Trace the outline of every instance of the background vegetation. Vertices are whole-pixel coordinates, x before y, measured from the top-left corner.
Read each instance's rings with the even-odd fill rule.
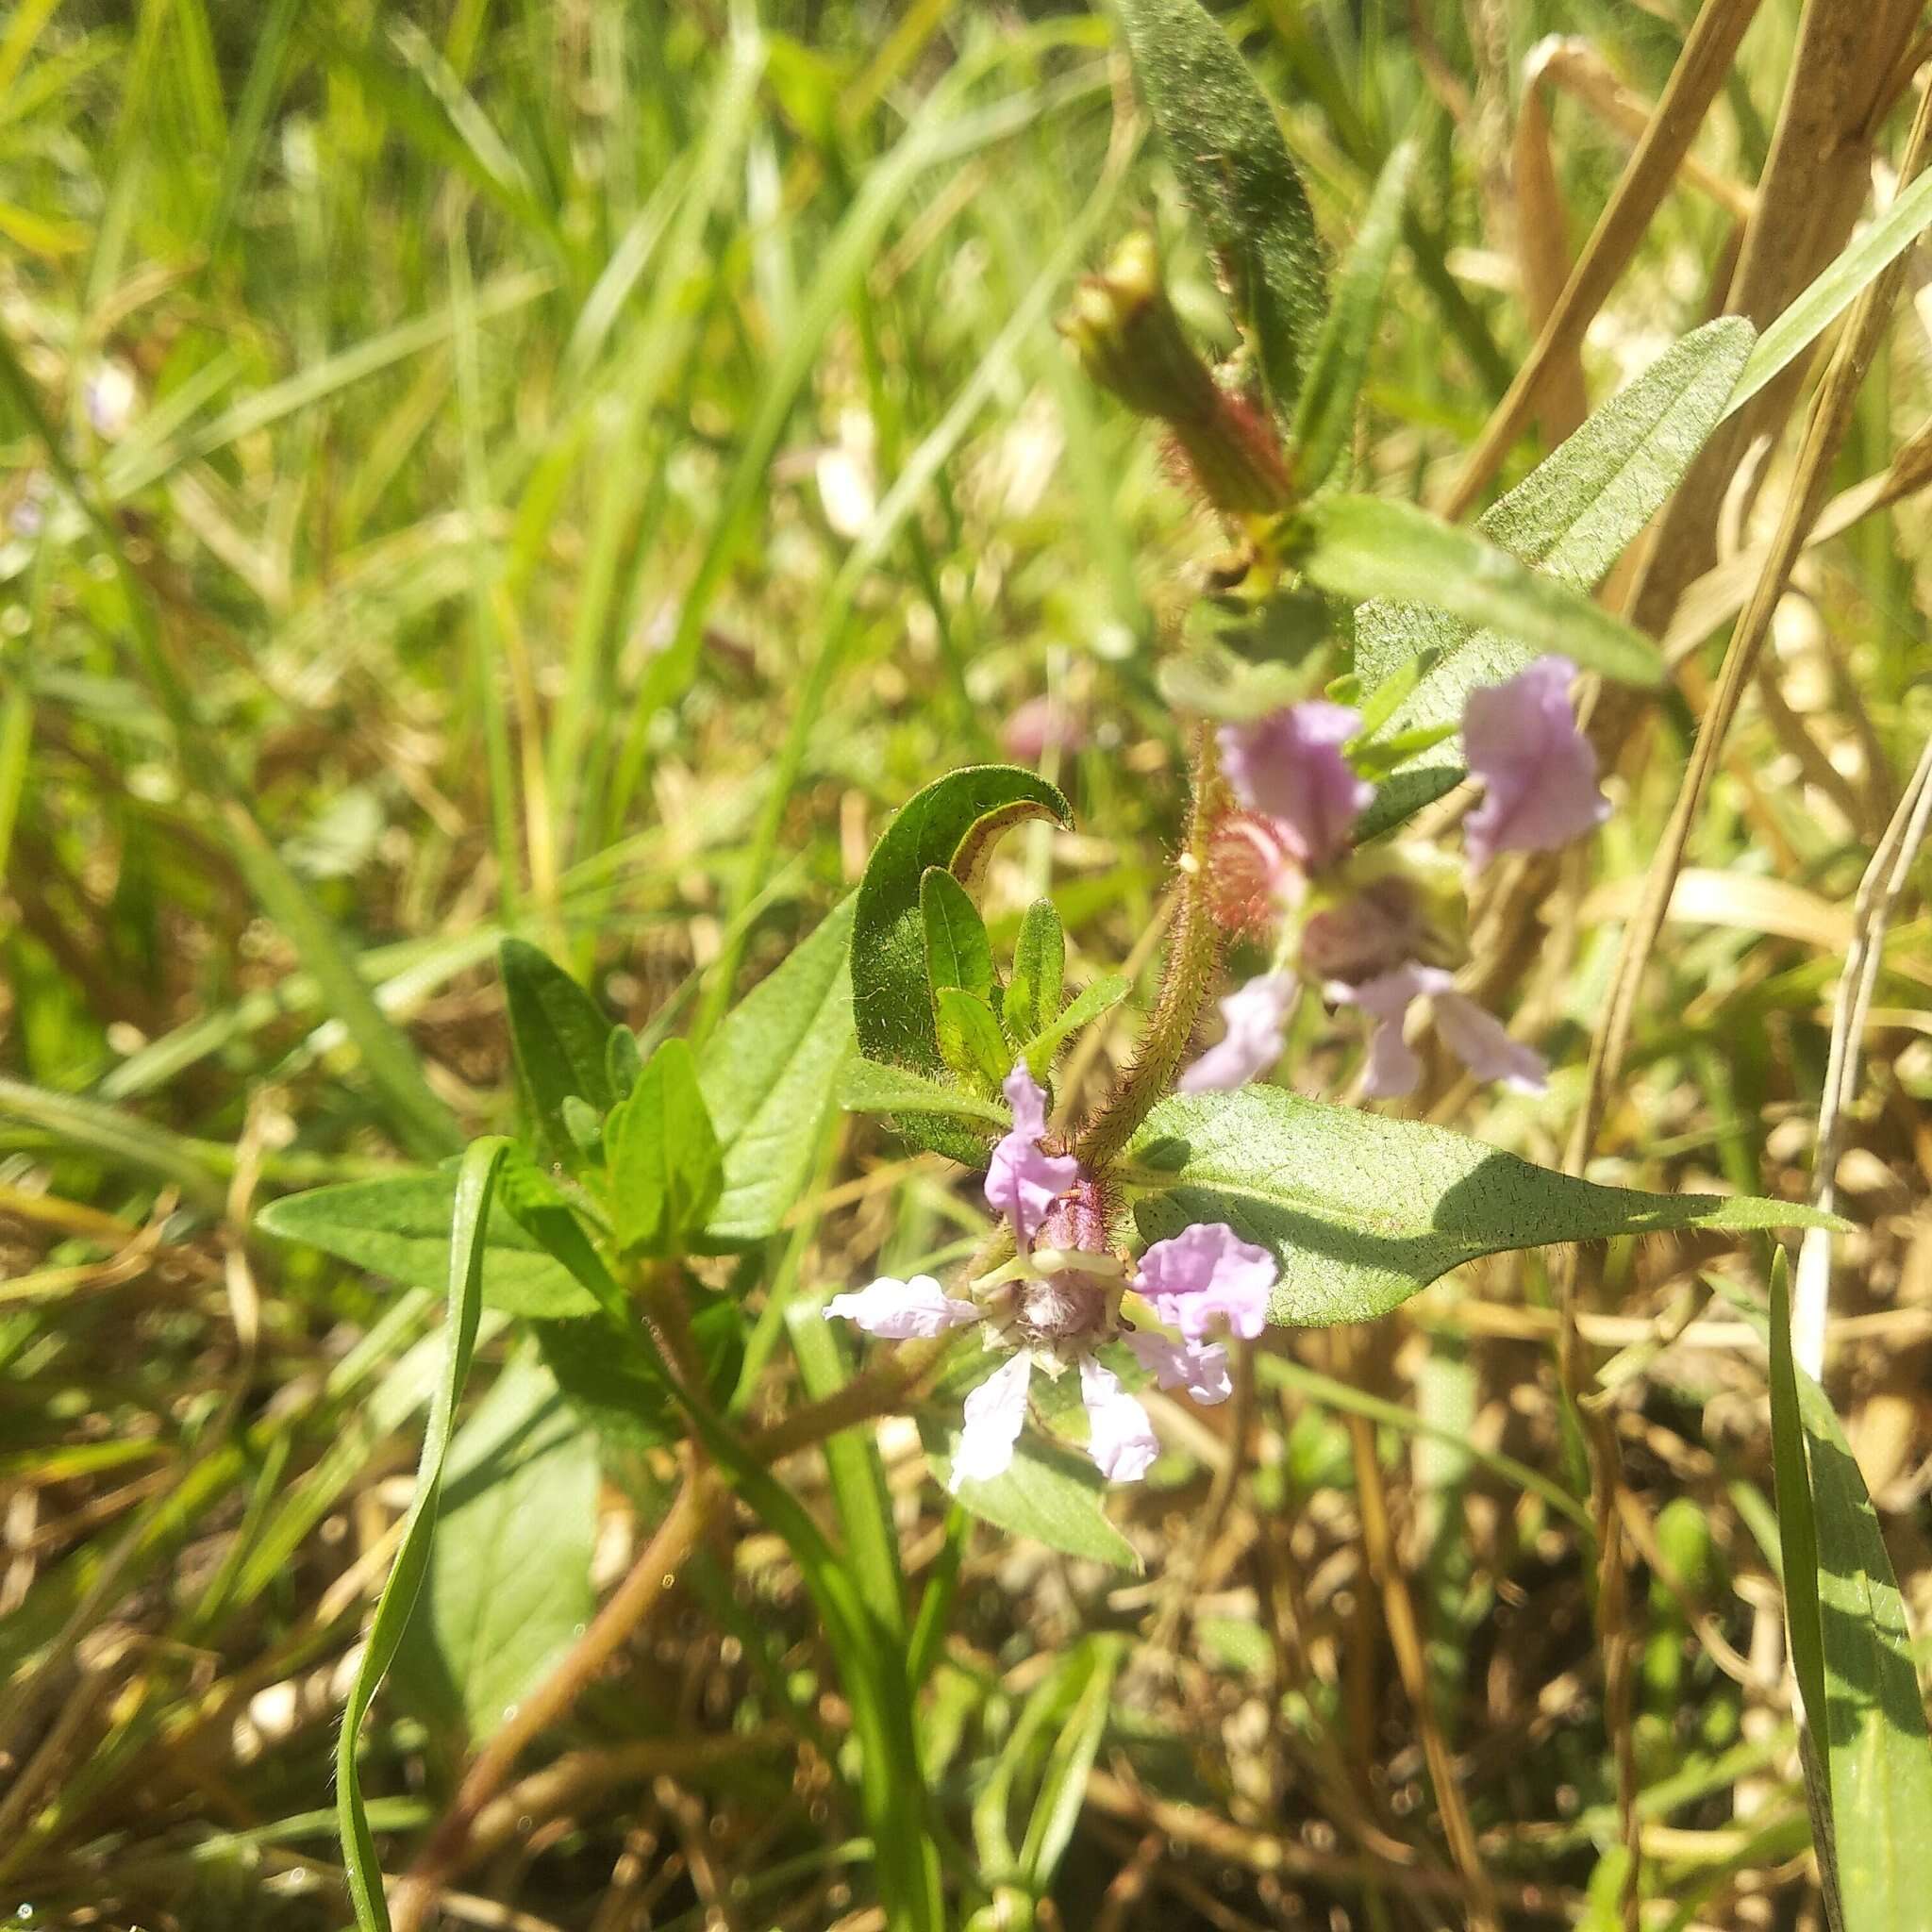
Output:
[[[1051,322],[1077,275],[1150,209],[1184,317],[1208,340],[1233,335],[1104,14],[918,0],[908,8],[23,1],[0,23],[0,1895],[25,1925],[332,1926],[345,1919],[331,1764],[345,1691],[410,1491],[437,1366],[435,1267],[410,1289],[269,1238],[257,1211],[294,1189],[453,1152],[514,1115],[503,1000],[492,959],[507,933],[563,958],[646,1040],[712,1027],[857,878],[874,837],[931,776],[1008,745],[1058,777],[1081,829],[1016,836],[986,898],[996,937],[1049,890],[1067,922],[1074,979],[1152,974],[1159,883],[1181,832],[1183,729],[1157,670],[1221,536],[1153,439],[1084,380]],[[931,1606],[919,1743],[939,1857],[964,1898],[993,1865],[1019,1875],[985,1924],[1823,1924],[1784,1666],[1765,1354],[1712,1277],[1763,1286],[1763,1254],[1713,1238],[1481,1263],[1363,1329],[1274,1334],[1239,1398],[1207,1419],[1163,1411],[1170,1454],[1114,1518],[1145,1565],[1139,1574],[977,1529],[929,1482],[909,1424],[877,1439],[888,1540]],[[1607,597],[1666,643],[1676,682],[1663,698],[1615,693],[1595,716],[1617,815],[1587,852],[1513,869],[1476,908],[1489,987],[1532,1019],[1557,1070],[1550,1098],[1475,1092],[1439,1068],[1418,1111],[1601,1179],[1809,1198],[1829,1188],[1857,1224],[1831,1284],[1828,1382],[1923,1628],[1932,1592],[1932,928],[1889,833],[1927,730],[1916,491],[1931,476],[1924,297],[1910,281],[1833,445],[1767,646],[1725,657],[1790,496],[1811,391],[1774,384],[1697,470]],[[1357,438],[1357,485],[1460,515],[1549,448],[1677,337],[1725,305],[1768,322],[1890,190],[1912,108],[1915,9],[1891,0],[1706,8],[1743,29],[1687,158],[1591,235],[1679,58],[1692,10],[1675,0],[1262,1],[1224,16],[1284,112],[1324,232],[1339,251],[1405,134],[1421,145]],[[792,1544],[741,1518],[514,1766],[439,1902],[484,1926],[777,1926],[886,1924],[849,1773],[855,1717]],[[501,1330],[485,1329],[471,1456],[516,1454],[464,1600],[496,1607],[441,1654],[408,1647],[365,1734],[363,1783],[389,1863],[429,1841],[473,1747],[589,1620],[665,1507],[670,1449],[535,1431]],[[774,1253],[758,1403],[780,1414],[795,1371],[786,1303],[961,1252],[983,1223],[976,1195],[873,1126],[842,1119]],[[1705,740],[1707,790],[1625,1053],[1587,1074],[1626,924],[1680,794],[1697,723],[1735,696],[1736,725]],[[1579,254],[1607,272],[1542,358],[1529,419],[1485,436]],[[1292,1063],[1310,1092],[1346,1091],[1357,1036],[1305,1009]],[[1871,957],[1869,1058],[1847,1081],[1832,1000],[1849,951]],[[1130,1024],[1089,1035],[1074,1091],[1124,1057]],[[805,1508],[830,1521],[825,1465],[787,1466]],[[1874,940],[1875,848],[1896,860],[1898,901]],[[1597,1391],[1574,1406],[1558,1372],[1567,1342]]]

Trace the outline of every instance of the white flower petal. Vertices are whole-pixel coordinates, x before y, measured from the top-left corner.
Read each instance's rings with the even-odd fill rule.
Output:
[[[1193,1401],[1204,1406],[1214,1406],[1228,1399],[1233,1391],[1226,1351],[1221,1344],[1174,1341],[1149,1331],[1138,1330],[1127,1334],[1124,1341],[1142,1368],[1154,1375],[1159,1389],[1183,1388]]]
[[[1116,1374],[1090,1356],[1082,1357],[1079,1367],[1082,1399],[1090,1421],[1090,1455],[1107,1479],[1124,1482],[1140,1480],[1159,1455],[1159,1441],[1140,1401],[1123,1389]]]
[[[948,1487],[955,1494],[964,1480],[990,1480],[1005,1473],[1011,1464],[1015,1443],[1025,1418],[1031,1358],[1025,1353],[1016,1353],[967,1395],[963,1407],[963,1426],[953,1460]]]
[[[972,1303],[946,1296],[935,1277],[920,1274],[906,1282],[883,1276],[860,1291],[841,1293],[824,1305],[824,1316],[848,1319],[867,1333],[891,1340],[924,1339],[978,1320],[980,1311]]]

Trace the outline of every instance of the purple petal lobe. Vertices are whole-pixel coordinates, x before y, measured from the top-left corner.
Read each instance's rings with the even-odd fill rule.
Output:
[[[1341,746],[1360,729],[1361,714],[1353,708],[1321,701],[1307,701],[1283,708],[1253,724],[1223,726],[1218,737],[1229,783],[1241,804],[1274,821],[1285,845],[1306,872],[1321,871],[1345,849],[1355,820],[1374,796],[1374,787],[1357,776],[1343,757]]]
[[[1269,1070],[1284,1050],[1283,1025],[1296,989],[1296,980],[1285,972],[1257,976],[1218,1003],[1227,1024],[1224,1039],[1195,1060],[1183,1074],[1178,1083],[1181,1091],[1227,1091],[1245,1083]]]
[[[1025,1416],[1031,1360],[1024,1352],[1012,1356],[966,1396],[963,1406],[963,1426],[952,1462],[948,1487],[955,1494],[965,1480],[991,1480],[1005,1473],[1012,1462],[1014,1447]]]
[[[1160,1389],[1183,1388],[1195,1402],[1208,1407],[1227,1400],[1233,1391],[1225,1349],[1219,1345],[1177,1341],[1140,1329],[1125,1336],[1126,1344],[1143,1370],[1154,1375]]]
[[[1436,1027],[1445,1043],[1478,1079],[1500,1082],[1513,1091],[1534,1096],[1547,1091],[1547,1064],[1537,1051],[1512,1039],[1495,1017],[1463,994],[1448,991],[1436,993],[1433,1004]]]
[[[979,1311],[972,1303],[944,1295],[938,1281],[929,1275],[917,1275],[905,1283],[883,1276],[862,1290],[835,1295],[824,1307],[824,1318],[846,1318],[867,1333],[891,1340],[928,1338],[979,1319]]]
[[[1261,1333],[1276,1274],[1275,1261],[1268,1250],[1241,1241],[1226,1224],[1198,1224],[1147,1248],[1133,1285],[1162,1321],[1174,1324],[1189,1341],[1205,1341],[1220,1322],[1235,1334],[1251,1340]]]
[[[1123,1482],[1139,1481],[1158,1456],[1159,1444],[1142,1404],[1123,1389],[1115,1374],[1090,1357],[1083,1357],[1079,1365],[1082,1398],[1090,1424],[1089,1451],[1106,1479]]]
[[[1008,1219],[1021,1248],[1028,1247],[1050,1204],[1074,1183],[1080,1172],[1073,1156],[1048,1156],[1041,1150],[1037,1141],[1045,1129],[1045,1096],[1043,1089],[1029,1075],[1024,1062],[1017,1063],[1003,1087],[1013,1110],[1015,1125],[994,1148],[983,1191],[990,1206]]]
[[[1422,1076],[1421,1060],[1405,1040],[1405,1022],[1412,1001],[1451,985],[1450,975],[1439,970],[1407,963],[1354,987],[1334,983],[1326,991],[1338,1003],[1357,1005],[1375,1021],[1362,1089],[1366,1098],[1398,1098],[1413,1091]]]
[[[1610,813],[1610,805],[1598,789],[1595,749],[1578,729],[1569,693],[1575,669],[1566,658],[1543,657],[1502,685],[1473,690],[1464,705],[1463,738],[1469,769],[1485,783],[1485,797],[1464,823],[1465,844],[1472,867],[1479,869],[1502,850],[1551,850],[1595,828]]]

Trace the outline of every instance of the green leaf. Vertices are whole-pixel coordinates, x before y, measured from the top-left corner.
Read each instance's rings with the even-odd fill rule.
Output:
[[[612,1026],[606,1043],[606,1074],[614,1103],[626,1097],[634,1088],[642,1065],[637,1036],[627,1025]]]
[[[928,867],[942,866],[970,889],[999,834],[1025,819],[1041,818],[1071,827],[1072,813],[1059,791],[1034,774],[1012,766],[981,766],[954,771],[910,799],[875,845],[858,892],[852,941],[853,1008],[858,1044],[866,1058],[904,1068],[942,1083],[949,1072],[939,1046],[933,1000],[926,980],[921,883]],[[970,1136],[947,1143],[942,1130],[934,1144],[959,1159],[972,1161],[979,1149]]]
[[[698,1080],[723,1151],[723,1190],[706,1229],[711,1240],[730,1244],[762,1240],[777,1230],[809,1181],[841,1067],[851,1052],[853,1033],[850,950],[856,897],[847,897],[725,1017],[708,1041]]]
[[[1536,569],[1579,591],[1593,588],[1669,496],[1724,411],[1755,337],[1748,321],[1726,316],[1684,336],[1636,381],[1597,410],[1546,459],[1475,522],[1477,533]],[[1373,693],[1427,654],[1434,658],[1394,718],[1397,731],[1458,724],[1470,690],[1503,682],[1524,668],[1535,653],[1495,629],[1478,629],[1426,605],[1374,599],[1356,611],[1356,669],[1364,689]],[[1458,743],[1405,772],[1365,813],[1361,829],[1371,836],[1461,781],[1463,762]]]
[[[987,1124],[1003,1132],[1011,1123],[1003,1107],[979,1095],[930,1082],[900,1069],[859,1058],[846,1067],[838,1092],[839,1105],[853,1112],[901,1114],[929,1113]]]
[[[1024,1054],[1029,1071],[1037,1080],[1044,1080],[1053,1059],[1063,1043],[1120,1003],[1130,991],[1130,983],[1124,975],[1108,974],[1091,983],[1045,1027],[1025,1043]]]
[[[1086,1803],[1087,1780],[1107,1728],[1114,1682],[1126,1647],[1124,1638],[1111,1632],[1087,1639],[1077,1660],[1085,1674],[1074,1707],[1059,1726],[1041,1781],[1019,1857],[1020,1878],[1036,1898],[1047,1894]]]
[[[717,1136],[701,1092],[689,1043],[675,1037],[662,1042],[643,1068],[631,1096],[610,1115],[607,1127],[613,1233],[621,1250],[668,1256],[679,1252],[704,1226],[722,1195],[724,1174]]]
[[[1010,1469],[995,1479],[963,1481],[957,1499],[972,1513],[1008,1533],[1027,1537],[1066,1553],[1125,1569],[1139,1569],[1139,1560],[1131,1546],[1104,1514],[1105,1483],[1090,1460],[1073,1450],[1042,1440],[1030,1430],[1021,1436]],[[958,1434],[957,1416],[943,1420],[926,1415],[919,1424],[928,1459],[939,1481],[946,1483]]]
[[[458,1174],[452,1170],[331,1186],[272,1202],[257,1215],[258,1226],[275,1237],[313,1246],[363,1269],[409,1286],[433,1287],[447,1268]],[[589,1314],[597,1307],[590,1292],[498,1204],[479,1251],[485,1305],[528,1318]]]
[[[1663,679],[1663,663],[1655,644],[1552,575],[1539,573],[1473,532],[1442,522],[1412,505],[1363,495],[1338,495],[1310,503],[1292,519],[1292,555],[1307,575],[1323,589],[1354,600],[1393,596],[1424,602],[1469,625],[1494,627],[1534,656],[1557,652],[1582,666],[1624,681],[1655,685]]]
[[[345,1700],[336,1754],[338,1827],[343,1854],[344,1878],[358,1932],[391,1932],[380,1866],[361,1796],[358,1747],[362,1722],[400,1643],[429,1559],[442,1477],[457,1409],[467,1377],[482,1305],[485,1265],[485,1232],[495,1176],[508,1142],[479,1141],[467,1149],[454,1181],[454,1204],[446,1253],[447,1303],[444,1366],[430,1406],[413,1497],[392,1565],[377,1602],[361,1658]]]
[[[1326,302],[1321,247],[1304,185],[1283,141],[1274,108],[1220,26],[1194,0],[1123,0],[1122,13],[1138,79],[1181,187],[1206,227],[1233,295],[1236,316],[1251,341],[1276,407],[1287,409],[1300,392]]]
[[[595,1606],[590,1576],[599,1477],[594,1436],[573,1416],[549,1372],[525,1354],[511,1361],[451,1443],[429,1570],[395,1662],[398,1681],[427,1718],[459,1721],[474,1742],[486,1739],[572,1641]]]
[[[1066,950],[1064,929],[1053,901],[1042,897],[1028,908],[1017,940],[1011,974],[1002,1000],[1002,1022],[1008,1041],[1016,1045],[1038,1034],[1059,1013],[1063,991]]]
[[[1690,1228],[1750,1229],[1840,1224],[1809,1208],[1761,1199],[1649,1193],[1605,1187],[1550,1171],[1454,1132],[1301,1098],[1278,1088],[1255,1086],[1229,1092],[1174,1096],[1156,1107],[1128,1146],[1128,1158],[1174,1177],[1170,1190],[1142,1198],[1134,1208],[1140,1231],[1151,1242],[1196,1223],[1224,1222],[1274,1254],[1280,1272],[1270,1311],[1276,1323],[1302,1325],[1373,1319],[1390,1311],[1450,1269],[1484,1255],[1553,1243]]]
[[[1813,1825],[1824,1867],[1836,1882],[1836,1924],[1862,1932],[1904,1932],[1925,1924],[1923,1852],[1932,1840],[1932,1749],[1904,1605],[1878,1521],[1849,1444],[1824,1391],[1791,1359],[1788,1296],[1781,1270],[1774,1277],[1770,1331],[1774,1462],[1787,1607],[1813,1758],[1823,1757],[1829,1807],[1813,1801]]]
[[[928,981],[935,997],[945,988],[960,989],[991,1005],[996,990],[991,945],[981,917],[969,895],[950,873],[938,866],[927,868],[921,880],[921,908]]]
[[[1872,282],[1932,224],[1932,170],[1914,178],[1765,329],[1746,361],[1730,396],[1727,415],[1741,407],[1805,351]]]
[[[601,1117],[615,1098],[607,1067],[612,1024],[584,990],[536,946],[509,937],[502,941],[499,956],[519,1093],[552,1158],[575,1166],[582,1151],[564,1120],[563,1103],[575,1096]]]
[[[1291,468],[1297,489],[1307,493],[1322,484],[1346,451],[1354,430],[1357,403],[1381,308],[1386,278],[1402,229],[1403,212],[1420,145],[1412,139],[1398,143],[1385,161],[1353,245],[1340,274],[1335,297],[1315,345],[1310,376],[1301,393],[1293,423]]]
[[[1010,1068],[1007,1045],[989,1002],[956,987],[941,987],[936,992],[937,1030],[941,1056],[949,1068],[970,1083],[979,1084],[989,1092],[995,1091]]]

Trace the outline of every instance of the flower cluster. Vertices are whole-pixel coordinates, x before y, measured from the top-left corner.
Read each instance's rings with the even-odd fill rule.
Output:
[[[1026,1415],[1032,1374],[1077,1372],[1093,1462],[1111,1481],[1141,1479],[1159,1451],[1146,1408],[1100,1357],[1099,1348],[1118,1339],[1162,1389],[1180,1388],[1200,1404],[1219,1403],[1232,1393],[1224,1336],[1258,1337],[1276,1275],[1274,1258],[1224,1224],[1201,1224],[1150,1246],[1135,1260],[1112,1246],[1104,1185],[1069,1152],[1049,1151],[1043,1091],[1022,1061],[1003,1084],[1015,1124],[994,1148],[985,1184],[986,1199],[1010,1226],[1016,1251],[1011,1262],[965,1286],[970,1299],[947,1293],[931,1275],[883,1279],[829,1300],[824,1311],[882,1338],[905,1341],[981,1324],[987,1347],[1007,1352],[1005,1360],[964,1399],[964,1424],[951,1468],[951,1488],[1006,1472]],[[1177,1337],[1133,1325],[1122,1311],[1129,1291]]]
[[[1213,847],[1217,906],[1229,924],[1279,932],[1274,965],[1221,1001],[1225,1036],[1189,1068],[1180,1082],[1186,1091],[1232,1089],[1268,1071],[1283,1051],[1285,1024],[1302,981],[1311,981],[1333,1004],[1357,1007],[1374,1022],[1363,1090],[1371,1097],[1394,1097],[1414,1090],[1422,1066],[1406,1035],[1410,1008],[1426,1004],[1441,1041],[1476,1075],[1534,1094],[1546,1084],[1544,1060],[1456,987],[1449,942],[1433,907],[1428,867],[1398,851],[1357,849],[1353,830],[1376,790],[1350,763],[1346,748],[1361,730],[1361,714],[1343,705],[1309,700],[1219,733],[1224,771],[1238,806],[1220,825]],[[1506,850],[1552,850],[1599,825],[1611,808],[1598,788],[1595,751],[1577,726],[1569,693],[1575,668],[1564,658],[1547,656],[1505,683],[1471,692],[1461,720],[1465,756],[1485,794],[1464,823],[1465,850],[1472,873]]]

